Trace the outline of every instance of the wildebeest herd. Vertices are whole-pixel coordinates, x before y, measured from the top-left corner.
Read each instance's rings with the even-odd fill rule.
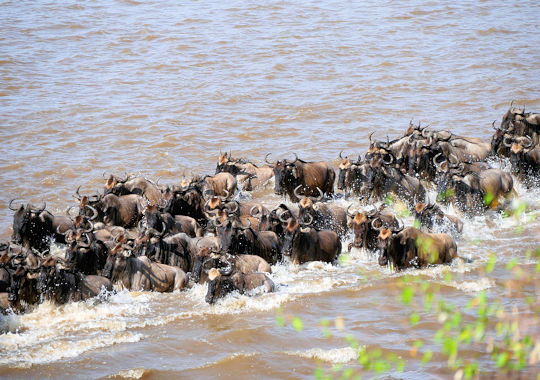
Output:
[[[286,260],[296,265],[316,260],[333,263],[342,251],[342,238],[350,234],[353,238],[346,249],[361,248],[377,253],[380,266],[391,264],[396,270],[451,262],[457,255],[456,239],[462,231],[463,223],[458,217],[444,213],[439,206],[451,204],[466,217],[490,210],[512,212],[508,206],[515,195],[513,176],[529,187],[538,185],[540,166],[540,115],[511,106],[492,136],[491,143],[410,123],[403,136],[393,140],[375,141],[370,134],[367,153],[354,160],[340,153],[337,173],[325,162],[307,162],[298,158],[269,161],[271,154],[266,154],[264,167],[220,151],[215,176],[185,178],[173,186],[160,185],[142,177],[108,177],[102,192],[81,195],[80,186],[74,193],[76,204],[68,208],[65,215],[54,215],[46,209],[46,202],[39,206],[13,200],[8,205],[14,212],[12,241],[0,243],[0,310],[22,312],[46,299],[58,304],[90,298],[118,284],[127,289],[165,292],[178,290],[195,283],[207,284],[206,302],[212,303],[232,291],[245,292],[262,286],[269,293],[276,288],[269,276],[271,265]],[[291,200],[269,208],[259,202],[239,200],[239,190],[246,193],[271,183],[273,178],[275,193]],[[415,218],[415,225],[406,227],[387,205],[389,199],[400,200]],[[511,173],[490,166],[488,159],[509,158]],[[65,254],[54,254],[51,243],[65,247]],[[437,200],[428,199],[426,188],[437,190]],[[336,198],[345,200],[339,203],[327,201]],[[358,202],[366,207],[354,209]]]

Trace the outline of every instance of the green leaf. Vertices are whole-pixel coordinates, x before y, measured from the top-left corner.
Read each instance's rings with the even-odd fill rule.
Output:
[[[422,339],[417,339],[419,340],[415,340],[413,344],[413,347],[419,348],[423,347],[424,343]]]
[[[493,252],[489,257],[486,265],[485,268],[486,273],[490,273],[493,271],[496,261],[496,256]]]
[[[507,263],[506,268],[508,270],[512,270],[518,263],[518,258],[514,258],[509,262]]]
[[[294,317],[292,320],[292,325],[295,330],[299,332],[303,330],[303,324],[302,320],[298,317]]]
[[[283,316],[281,310],[281,308],[278,308],[276,312],[276,323],[278,327],[282,327],[285,325]]]
[[[501,352],[497,357],[496,362],[496,366],[500,368],[504,367],[507,363],[509,358],[509,356],[507,352]]]
[[[419,323],[420,317],[418,313],[417,313],[412,313],[410,316],[410,322],[412,326],[414,326]]]
[[[421,223],[419,219],[415,219],[413,224],[413,228],[414,227],[418,229],[422,228],[421,227]]]
[[[422,359],[422,364],[424,364],[428,363],[431,359],[433,355],[433,354],[432,350],[429,350],[425,352]]]
[[[411,286],[407,286],[403,289],[402,294],[402,302],[406,305],[410,304],[411,301],[414,295],[414,290]]]

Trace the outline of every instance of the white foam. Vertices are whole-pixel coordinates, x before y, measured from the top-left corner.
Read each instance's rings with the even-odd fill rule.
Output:
[[[285,353],[292,356],[298,356],[303,358],[314,359],[334,364],[343,364],[351,362],[356,360],[358,356],[357,350],[351,347],[344,347],[342,348],[338,348],[326,350],[320,348],[316,348],[304,351],[290,351]]]

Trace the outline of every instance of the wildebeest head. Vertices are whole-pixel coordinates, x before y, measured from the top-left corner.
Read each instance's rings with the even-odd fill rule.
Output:
[[[323,193],[321,189],[317,187],[317,189],[319,192],[319,197],[303,197],[298,193],[298,189],[302,186],[298,185],[294,190],[294,195],[300,199],[299,205],[299,211],[298,220],[306,220],[307,215],[311,215],[314,220],[316,218],[316,214],[318,210],[319,205],[316,203],[321,201],[323,197]]]
[[[274,175],[275,179],[275,183],[274,192],[278,195],[282,195],[288,191],[291,191],[299,184],[300,180],[296,163],[299,157],[296,157],[294,161],[290,162],[286,160],[279,160],[274,163],[267,161],[268,153],[265,158],[265,161],[269,164],[273,166]]]
[[[392,255],[392,250],[396,249],[394,245],[395,245],[395,237],[405,228],[402,225],[397,227],[387,226],[382,227],[384,228],[379,228],[379,232],[377,244],[377,248],[379,252],[379,256],[378,261],[380,266],[384,266],[388,263],[389,257],[389,251]]]
[[[533,145],[532,139],[528,136],[522,136],[524,137],[504,138],[504,145],[510,149],[510,160],[512,167],[515,172],[519,171],[520,165],[524,161],[524,153],[528,152]]]
[[[339,156],[340,160],[338,176],[337,187],[340,190],[344,190],[347,182],[348,182],[350,175],[351,168],[353,164],[347,155],[344,159],[342,156],[342,152],[340,152]]]
[[[220,252],[225,253],[232,252],[236,252],[238,247],[238,238],[240,234],[240,230],[244,228],[250,228],[248,227],[243,227],[241,222],[238,218],[234,217],[229,217],[221,221],[214,219],[213,223],[216,227],[216,234],[220,240]]]
[[[27,268],[19,265],[13,274],[12,273],[10,285],[8,292],[8,299],[10,303],[14,305],[20,301],[18,300],[24,301],[29,304],[35,304],[39,299],[39,294],[37,286],[37,278],[39,274],[36,273],[36,269]]]
[[[113,281],[118,274],[123,272],[127,265],[127,259],[133,247],[127,246],[119,242],[111,251],[107,257],[104,268],[101,275]]]
[[[230,292],[235,290],[235,288],[231,278],[230,278],[233,271],[232,263],[228,268],[222,269],[211,268],[208,273],[208,288],[207,293],[205,298],[206,302],[210,304],[214,304],[218,299],[223,297]]]
[[[52,224],[50,219],[40,215],[44,212],[46,205],[44,202],[41,208],[36,208],[29,204],[25,206],[22,203],[18,208],[14,208],[12,204],[14,200],[11,200],[8,207],[15,212],[13,219],[13,228],[12,241],[18,244],[29,245],[36,248],[41,251],[47,248],[48,244],[48,235],[52,234]]]

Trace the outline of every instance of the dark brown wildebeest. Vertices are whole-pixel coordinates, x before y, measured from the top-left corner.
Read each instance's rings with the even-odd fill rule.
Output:
[[[246,274],[240,271],[235,271],[228,273],[223,273],[219,270],[213,267],[208,274],[208,290],[205,299],[207,303],[212,304],[232,291],[238,290],[241,294],[257,288],[263,286],[265,292],[272,292],[275,290],[275,286],[273,282],[266,274],[257,272]]]
[[[271,273],[271,267],[269,263],[258,255],[247,255],[243,254],[239,255],[232,255],[228,254],[222,255],[216,250],[209,247],[202,247],[197,254],[196,264],[191,275],[191,277],[195,283],[203,283],[207,281],[208,271],[212,268],[217,268],[221,270],[225,270],[224,268],[232,268],[245,274],[257,272],[262,272]]]
[[[336,232],[328,230],[317,231],[309,226],[309,222],[301,222],[302,226],[296,220],[290,220],[285,231],[282,249],[283,255],[290,256],[292,263],[297,265],[312,261],[322,261],[332,263],[341,252],[342,245],[339,237]]]
[[[206,225],[207,219],[204,213],[204,205],[205,201],[203,197],[201,187],[184,179],[181,186],[175,187],[166,190],[164,194],[164,199],[168,202],[163,211],[173,216],[183,215],[192,217],[204,228]]]
[[[342,238],[347,232],[347,214],[344,208],[335,204],[327,204],[321,202],[323,195],[321,190],[319,197],[303,197],[297,193],[299,186],[294,190],[296,196],[301,199],[299,203],[299,211],[298,220],[307,220],[307,216],[310,215],[312,219],[311,227],[315,228],[317,230],[332,230],[338,233]]]
[[[347,208],[348,223],[353,232],[353,242],[348,244],[348,249],[349,253],[353,248],[363,248],[369,250],[375,250],[377,247],[378,236],[381,228],[399,228],[399,222],[393,214],[384,208],[383,204],[379,209],[375,208],[368,211],[349,212],[350,206]]]
[[[453,259],[457,257],[457,247],[451,236],[445,233],[437,234],[423,232],[415,227],[408,227],[400,231],[393,232],[389,229],[382,229],[379,236],[380,248],[379,264],[384,267],[389,262],[398,270],[413,267],[420,268],[432,264],[450,263]]]
[[[165,292],[182,289],[185,285],[187,280],[185,272],[179,268],[153,262],[146,256],[135,257],[130,254],[125,255],[123,244],[118,244],[109,255],[102,274],[114,283],[120,283],[125,288],[129,290],[135,290]]]
[[[49,257],[42,263],[38,283],[38,288],[44,299],[50,300],[58,304],[64,304],[68,302],[75,302],[85,300],[97,296],[104,289],[108,291],[112,291],[112,285],[110,280],[104,277],[93,275],[87,275],[77,272],[73,272],[65,268],[57,258]]]
[[[435,228],[443,228],[448,227],[457,233],[462,233],[463,229],[463,223],[460,219],[453,215],[445,214],[436,203],[424,202],[416,203],[414,217],[422,227],[424,227],[431,232]]]
[[[31,268],[19,265],[11,277],[11,282],[8,294],[8,301],[13,310],[20,312],[26,311],[30,306],[38,303],[41,296],[38,287],[39,268]]]
[[[296,156],[295,161],[280,160],[274,163],[266,162],[274,167],[275,185],[274,192],[279,195],[283,194],[288,195],[293,202],[298,202],[299,200],[294,191],[300,184],[299,193],[306,196],[317,196],[320,188],[325,195],[332,195],[335,177],[335,171],[322,161],[316,162],[308,162],[301,160]]]

